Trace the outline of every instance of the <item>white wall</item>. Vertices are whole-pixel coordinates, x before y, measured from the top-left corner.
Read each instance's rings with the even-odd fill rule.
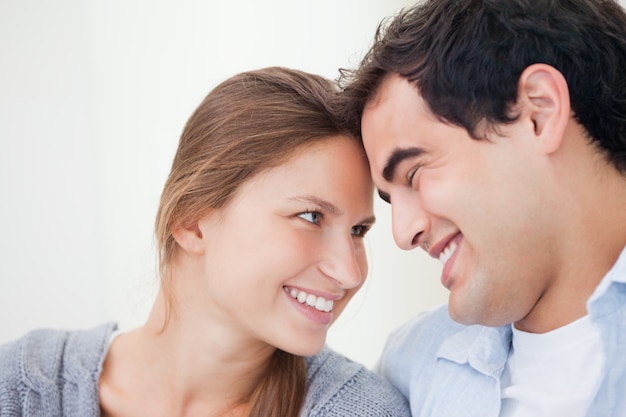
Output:
[[[378,21],[411,1],[391,0],[244,1],[235,2],[127,0],[1,0],[0,5],[0,315],[0,343],[17,337],[35,327],[85,328],[107,320],[118,320],[124,329],[143,323],[157,286],[152,230],[159,195],[185,119],[214,84],[236,72],[269,65],[284,65],[335,77],[337,68],[354,66],[370,43]],[[403,252],[395,247],[391,238],[389,208],[377,200],[378,223],[369,236],[371,273],[365,286],[330,332],[329,343],[337,349],[373,367],[388,333],[410,317],[446,300],[447,295],[438,282],[439,265],[419,251]]]
[[[98,185],[97,144],[91,121],[91,81],[88,76],[87,53],[90,47],[87,36],[86,5],[80,1],[43,1],[1,0],[0,5],[0,336],[0,341],[18,336],[27,329],[40,326],[86,326],[107,317],[106,301],[101,295],[104,287],[101,250],[106,243],[101,236],[101,197]]]
[[[284,65],[335,77],[338,67],[354,67],[371,42],[376,25],[384,17],[412,2],[400,0],[240,1],[236,2],[128,0],[1,0],[0,11],[0,227],[3,233],[0,249],[0,342],[12,339],[32,328],[46,326],[69,328],[88,327],[106,320],[118,320],[125,329],[142,323],[153,300],[157,283],[152,230],[158,199],[183,126],[190,113],[216,83],[239,71],[271,65]],[[329,343],[335,348],[373,367],[388,332],[410,317],[445,300],[446,294],[439,284],[439,266],[420,252],[401,252],[392,242],[388,207],[377,202],[378,223],[369,237],[371,271],[367,284],[329,334]]]

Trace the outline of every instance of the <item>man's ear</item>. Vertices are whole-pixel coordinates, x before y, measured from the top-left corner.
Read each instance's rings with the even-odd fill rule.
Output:
[[[180,247],[187,253],[197,255],[202,255],[204,252],[204,247],[203,234],[199,227],[199,222],[195,222],[191,225],[186,227],[182,227],[172,231],[172,235]]]
[[[518,101],[521,111],[521,117],[527,118],[532,123],[535,137],[539,140],[540,147],[547,153],[551,153],[557,150],[561,145],[566,127],[571,116],[570,99],[568,85],[562,73],[550,65],[542,64],[533,64],[526,68],[521,74],[518,85]]]

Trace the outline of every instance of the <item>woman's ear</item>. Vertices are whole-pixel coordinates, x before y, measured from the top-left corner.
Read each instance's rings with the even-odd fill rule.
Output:
[[[172,235],[178,244],[182,249],[190,254],[197,255],[202,255],[204,252],[204,245],[203,234],[199,227],[199,222],[194,222],[193,224],[187,227],[182,227],[172,231]]]
[[[526,68],[521,74],[518,85],[518,103],[521,117],[527,118],[532,124],[535,137],[543,150],[547,153],[551,153],[557,150],[562,142],[566,127],[571,117],[570,99],[568,85],[562,73],[550,65],[542,64],[533,64]]]

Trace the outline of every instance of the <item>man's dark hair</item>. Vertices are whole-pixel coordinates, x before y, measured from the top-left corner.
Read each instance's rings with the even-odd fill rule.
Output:
[[[516,120],[518,115],[512,112],[516,100],[519,77],[525,68],[538,62],[551,65],[562,73],[568,84],[572,108],[576,119],[586,130],[590,137],[620,172],[626,172],[626,13],[616,1],[606,0],[428,0],[401,12],[390,20],[379,24],[374,44],[355,71],[342,70],[340,80],[346,101],[346,118],[354,134],[360,134],[360,122],[364,107],[375,94],[386,74],[394,73],[406,78],[417,87],[433,113],[444,122],[464,127],[474,139],[480,137],[476,127],[484,120],[491,126]]]

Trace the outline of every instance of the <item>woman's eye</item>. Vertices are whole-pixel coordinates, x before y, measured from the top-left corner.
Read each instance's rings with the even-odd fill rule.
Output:
[[[366,233],[370,230],[370,226],[368,225],[357,225],[352,227],[351,232],[352,236],[364,237]]]
[[[311,223],[315,224],[319,224],[322,218],[322,214],[320,212],[312,211],[307,211],[309,212],[305,212],[298,214],[298,218],[299,217]]]

